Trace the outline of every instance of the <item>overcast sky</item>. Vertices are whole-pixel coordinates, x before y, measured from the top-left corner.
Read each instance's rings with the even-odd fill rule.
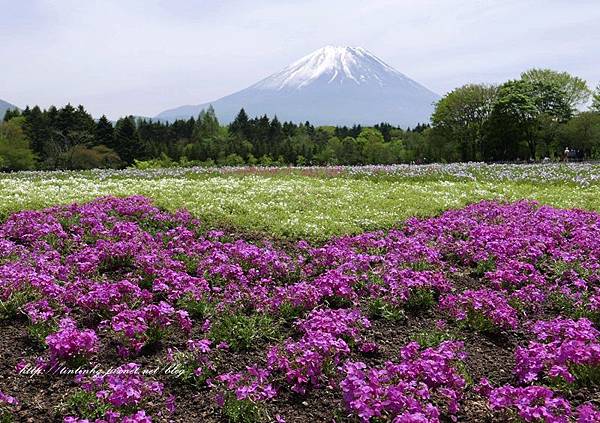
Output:
[[[594,87],[600,80],[600,0],[425,0],[403,1],[369,0],[255,0],[249,1],[203,0],[0,0],[0,98],[22,107],[28,104],[51,105],[82,104],[96,117],[105,114],[113,119],[126,114],[153,116],[167,108],[210,101],[243,88],[281,69],[291,62],[327,44],[364,47],[395,68],[440,94],[468,82],[499,82],[516,77],[529,67],[546,67],[567,71],[584,78]]]

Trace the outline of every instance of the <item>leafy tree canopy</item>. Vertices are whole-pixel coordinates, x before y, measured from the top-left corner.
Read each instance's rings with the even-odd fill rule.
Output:
[[[567,103],[573,110],[584,104],[589,100],[591,92],[585,80],[576,76],[571,75],[566,72],[560,72],[549,69],[545,69],[533,68],[521,74],[521,79],[529,82],[553,85],[563,91]]]

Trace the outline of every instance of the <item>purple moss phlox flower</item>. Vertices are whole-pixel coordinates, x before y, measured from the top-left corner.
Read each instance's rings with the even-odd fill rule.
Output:
[[[594,328],[593,323],[587,319],[583,318],[576,320],[558,318],[548,321],[539,321],[534,324],[532,329],[535,339],[525,347],[517,347],[515,354],[515,372],[522,382],[528,383],[538,379],[542,376],[553,378],[561,378],[570,383],[575,382],[575,377],[571,371],[571,367],[575,365],[579,366],[596,367],[600,365],[600,332]]]
[[[371,368],[361,362],[348,362],[342,367],[345,377],[340,384],[348,408],[359,417],[361,421],[367,423],[374,418],[391,417],[395,421],[408,422],[412,421],[439,422],[440,410],[438,405],[433,404],[432,397],[436,396],[444,399],[446,407],[445,412],[455,417],[459,410],[459,403],[463,396],[466,383],[455,366],[456,362],[464,359],[461,342],[445,341],[436,348],[421,350],[417,343],[410,343],[402,349],[399,363],[389,361],[381,368]]]
[[[59,330],[55,333],[49,335],[44,339],[50,350],[51,357],[62,360],[68,360],[77,357],[88,357],[97,352],[99,341],[95,331],[91,329],[78,330],[75,321],[69,318],[63,318],[59,324]]]
[[[254,402],[265,401],[272,399],[276,396],[276,391],[269,381],[270,373],[268,370],[254,366],[248,366],[244,372],[232,372],[219,375],[214,379],[218,382],[222,383],[225,390],[234,393],[237,400],[244,400],[248,399]]]
[[[0,405],[4,404],[12,406],[18,405],[18,400],[14,397],[4,393],[0,390]]]
[[[291,319],[298,333],[292,338],[270,344],[263,358],[265,369],[255,365],[241,372],[211,377],[225,398],[269,399],[275,395],[274,385],[302,394],[313,388],[336,385],[340,367],[344,372],[343,390],[349,409],[363,421],[376,416],[396,422],[425,422],[456,417],[465,383],[456,368],[463,356],[455,343],[424,350],[413,342],[402,349],[400,357],[376,368],[350,360],[351,354],[376,352],[377,345],[369,341],[369,321],[358,311],[364,302],[393,312],[415,302],[437,303],[453,320],[478,322],[480,327],[507,330],[517,329],[530,311],[552,305],[556,299],[591,319],[570,320],[563,317],[532,325],[530,342],[517,348],[515,373],[521,383],[550,382],[559,377],[570,383],[586,369],[596,371],[600,358],[599,334],[592,323],[600,313],[600,213],[559,209],[524,200],[509,204],[485,201],[429,218],[412,218],[396,229],[335,238],[317,247],[302,239],[292,253],[267,241],[257,242],[231,238],[223,231],[197,230],[200,223],[184,210],[167,214],[146,198],[136,195],[128,198],[103,197],[85,204],[74,204],[12,214],[0,224],[0,302],[25,313],[33,330],[52,330],[45,338],[52,359],[86,358],[116,341],[122,356],[140,352],[147,343],[160,340],[170,349],[173,332],[189,337],[193,325],[210,337],[211,328],[224,314],[236,309]],[[145,403],[163,397],[161,385],[141,377],[135,364],[93,381],[82,377],[81,386],[110,408],[103,421],[147,422],[151,417]],[[569,411],[562,399],[543,390],[528,386],[495,392],[494,401],[518,413],[517,402],[532,416]],[[197,358],[228,355],[226,344],[189,339],[187,352]],[[570,413],[583,423],[598,421],[598,411],[588,403]],[[476,276],[481,285],[465,291],[452,280],[466,274]],[[478,391],[490,395],[494,388],[483,382]],[[92,327],[91,316],[99,316],[103,323]],[[72,422],[83,422],[77,417],[67,417]],[[45,355],[35,362],[48,363]],[[534,408],[543,404],[545,412]]]
[[[440,302],[440,308],[449,313],[455,320],[464,321],[479,316],[488,320],[494,325],[502,329],[516,329],[518,322],[517,312],[510,306],[506,298],[502,293],[486,288],[478,290],[468,290],[458,294],[449,294],[443,297]]]

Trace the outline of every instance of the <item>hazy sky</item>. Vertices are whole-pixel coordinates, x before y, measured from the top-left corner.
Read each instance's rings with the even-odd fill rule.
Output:
[[[162,0],[0,0],[0,98],[22,107],[28,104],[50,105],[83,104],[95,117],[106,113],[111,119],[126,114],[153,116],[165,109],[185,104],[197,104],[213,100],[243,88],[279,70],[291,62],[327,44],[364,47],[395,68],[440,94],[468,82],[498,82],[519,76],[520,72],[534,66],[565,70],[584,78],[594,87],[600,80],[600,0],[416,0],[412,1],[348,0],[291,1],[287,0],[218,1]]]

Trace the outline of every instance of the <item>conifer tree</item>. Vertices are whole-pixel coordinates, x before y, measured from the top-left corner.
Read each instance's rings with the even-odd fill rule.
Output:
[[[244,138],[249,138],[249,120],[248,116],[243,107],[233,121],[229,126],[229,133],[235,133],[243,135]]]
[[[114,129],[112,124],[104,114],[96,124],[94,130],[94,145],[104,145],[110,148],[114,148],[115,141],[114,134]]]
[[[39,158],[41,162],[46,159],[47,153],[46,149],[44,148],[45,144],[49,143],[52,138],[51,129],[45,112],[43,112],[37,105],[31,109],[26,108],[23,114],[26,118],[24,126],[24,130],[27,137],[30,141],[30,147]]]
[[[140,138],[136,126],[134,116],[128,116],[117,121],[115,128],[115,140],[114,149],[122,160],[126,163],[129,164],[133,163],[134,159],[145,159],[147,150],[145,145]]]

